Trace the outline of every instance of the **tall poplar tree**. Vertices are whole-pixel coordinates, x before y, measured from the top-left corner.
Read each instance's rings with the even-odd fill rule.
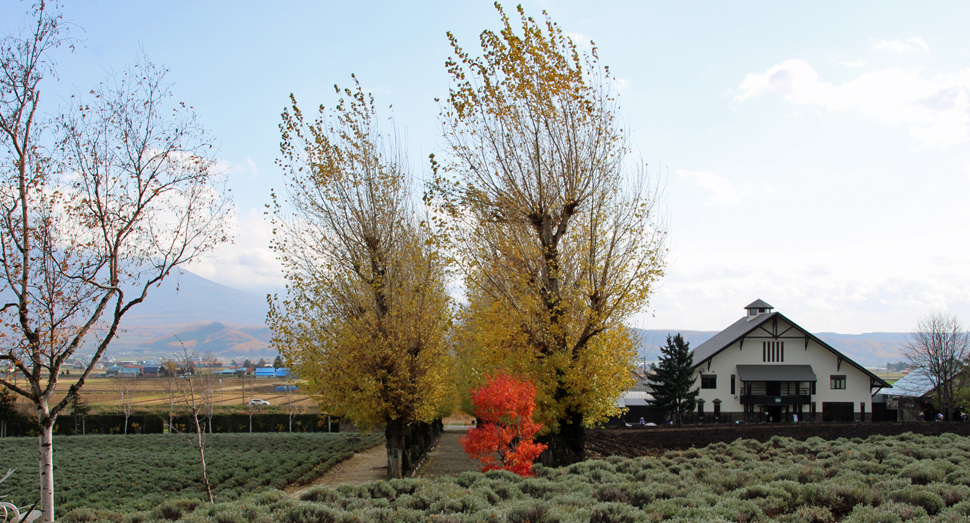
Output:
[[[356,84],[354,89],[336,90],[341,99],[331,110],[320,106],[318,118],[306,120],[295,99],[283,115],[281,161],[287,183],[287,201],[275,197],[273,246],[286,270],[288,294],[282,301],[272,300],[268,321],[274,333],[272,342],[326,413],[346,417],[362,428],[384,428],[387,445],[389,478],[400,478],[406,464],[404,439],[410,423],[429,422],[442,415],[452,397],[451,364],[447,335],[451,317],[444,259],[437,255],[433,238],[423,228],[413,206],[409,168],[397,138],[380,132],[374,101]]]
[[[665,231],[657,216],[657,194],[646,181],[645,166],[626,164],[627,138],[618,118],[613,76],[600,64],[595,46],[589,54],[579,54],[575,45],[550,18],[539,24],[518,7],[522,28],[515,28],[499,4],[502,30],[482,32],[480,57],[465,51],[449,32],[454,55],[446,63],[453,82],[441,113],[447,155],[440,163],[433,159],[435,174],[426,199],[438,209],[438,222],[447,232],[468,291],[468,307],[464,310],[462,352],[472,360],[525,373],[537,386],[537,419],[546,429],[539,439],[549,447],[540,459],[546,465],[567,464],[585,459],[585,427],[593,426],[615,410],[615,400],[628,386],[635,349],[624,322],[645,307],[664,269]],[[485,373],[499,369],[462,365],[470,375],[469,387],[480,386]]]
[[[650,403],[655,410],[663,413],[666,419],[670,419],[676,423],[682,423],[684,413],[692,411],[696,406],[696,399],[699,393],[698,389],[692,389],[696,382],[693,366],[693,357],[688,344],[679,333],[672,337],[668,334],[665,346],[661,348],[661,355],[655,372],[649,378],[648,384],[652,390],[653,399]]]

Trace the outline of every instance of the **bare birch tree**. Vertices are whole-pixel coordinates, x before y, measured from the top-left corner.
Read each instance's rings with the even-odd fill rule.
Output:
[[[909,335],[905,350],[905,355],[913,367],[924,374],[930,381],[933,386],[938,408],[945,416],[947,420],[953,420],[953,413],[955,392],[965,384],[968,359],[970,355],[970,336],[965,325],[954,315],[947,313],[934,313],[918,320],[916,330]]]
[[[496,3],[503,25],[499,32],[483,31],[480,57],[465,51],[449,32],[454,55],[446,62],[453,83],[441,113],[447,156],[440,164],[433,160],[435,178],[425,198],[439,209],[438,222],[448,233],[468,289],[469,305],[465,310],[462,348],[475,359],[462,369],[508,370],[530,376],[537,386],[537,417],[548,432],[538,438],[549,446],[540,459],[546,464],[564,464],[584,460],[584,429],[615,413],[616,398],[629,386],[636,344],[623,322],[646,307],[665,266],[665,228],[658,216],[658,191],[647,179],[645,165],[626,166],[627,136],[619,121],[613,76],[599,61],[596,48],[584,56],[554,22],[537,23],[519,8],[522,29],[519,33],[501,7]],[[485,373],[480,370],[466,380],[473,387],[481,384]]]
[[[119,392],[121,405],[125,418],[124,434],[127,435],[128,425],[129,419],[133,411],[134,401],[133,403],[134,395],[139,383],[137,377],[123,376],[119,376],[116,382]]]
[[[45,121],[40,86],[55,70],[49,53],[65,40],[60,19],[41,2],[35,6],[31,34],[7,36],[0,44],[0,285],[10,300],[0,310],[2,333],[0,361],[9,362],[26,381],[24,386],[2,378],[0,384],[33,402],[39,429],[41,508],[44,522],[54,520],[54,494],[52,429],[57,417],[80,390],[116,334],[123,316],[174,270],[228,240],[224,221],[231,207],[212,168],[211,142],[190,107],[171,103],[171,90],[164,80],[165,71],[146,61],[90,91],[90,101],[75,96],[73,107],[63,116]],[[88,356],[86,365],[60,401],[52,402],[63,363],[83,349]]]
[[[194,370],[198,355],[189,351],[183,345],[183,353],[175,354],[175,358],[184,372],[176,376],[173,382],[175,387],[175,400],[177,404],[186,410],[191,419],[194,434],[189,434],[179,431],[199,454],[203,484],[210,503],[214,503],[211,485],[208,478],[205,453],[208,441],[206,430],[206,423],[201,422],[215,401],[215,392],[210,380],[204,375],[204,371],[196,374]]]
[[[354,89],[336,90],[341,99],[330,112],[321,107],[319,119],[307,122],[295,102],[283,113],[282,152],[289,200],[286,208],[278,201],[274,247],[285,265],[289,294],[282,303],[271,303],[269,322],[274,332],[273,343],[326,412],[348,418],[361,428],[384,428],[387,448],[389,478],[401,478],[406,450],[404,440],[409,424],[431,421],[440,415],[450,389],[448,374],[451,366],[445,333],[450,321],[449,298],[445,289],[445,266],[415,213],[409,169],[398,139],[380,133],[374,102],[357,84]]]

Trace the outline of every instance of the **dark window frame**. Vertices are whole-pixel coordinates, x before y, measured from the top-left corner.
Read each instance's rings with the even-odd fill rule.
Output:
[[[701,374],[701,389],[716,389],[716,374]]]
[[[846,375],[830,375],[830,390],[847,390],[847,382]]]

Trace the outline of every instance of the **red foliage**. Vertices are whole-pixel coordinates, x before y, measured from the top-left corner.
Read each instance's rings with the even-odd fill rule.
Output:
[[[483,471],[503,469],[524,476],[531,476],[532,463],[548,446],[531,441],[533,437],[541,428],[541,424],[533,423],[535,388],[531,383],[504,374],[490,377],[486,385],[473,392],[472,398],[480,424],[459,441],[467,454],[481,462]]]

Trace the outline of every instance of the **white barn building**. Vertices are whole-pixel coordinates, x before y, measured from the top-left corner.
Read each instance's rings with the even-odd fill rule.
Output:
[[[745,307],[746,315],[693,350],[695,376],[700,387],[698,399],[698,416],[707,421],[838,421],[871,420],[873,394],[891,385],[773,309],[771,305],[759,299]]]

